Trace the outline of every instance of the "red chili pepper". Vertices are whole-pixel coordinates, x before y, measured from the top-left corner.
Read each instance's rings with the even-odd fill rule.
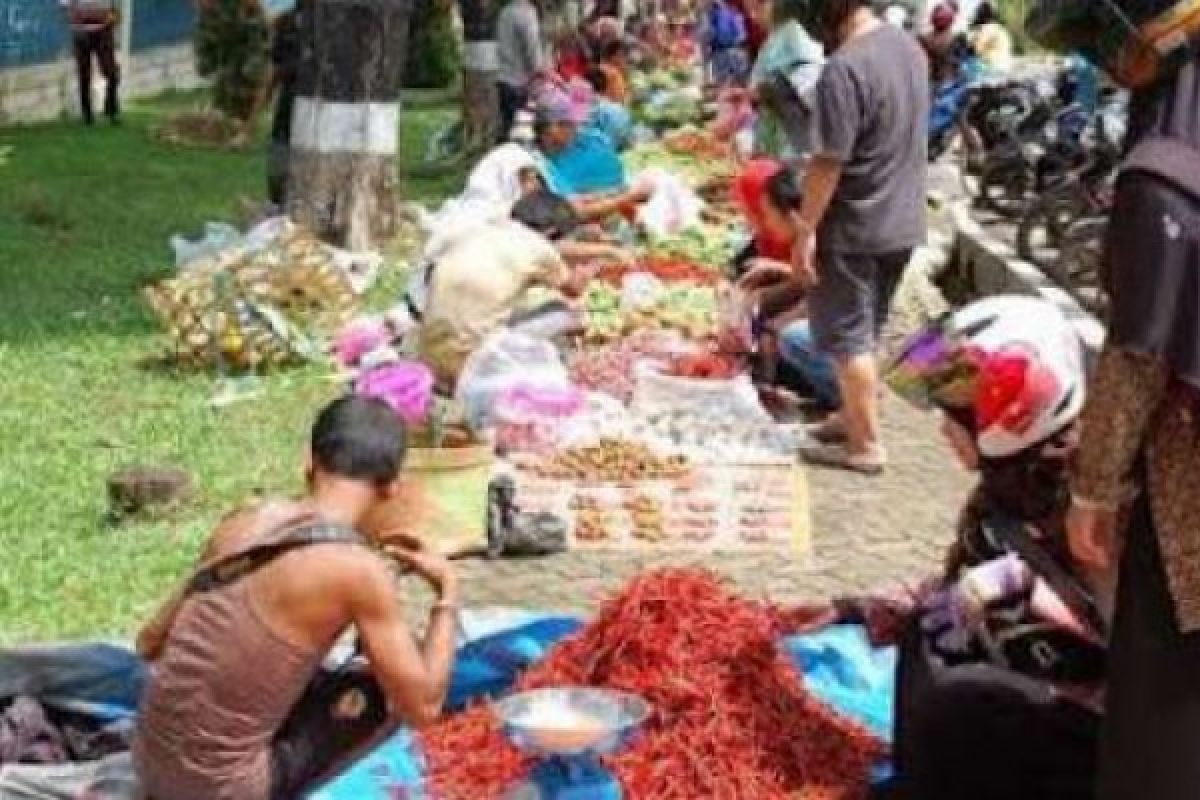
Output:
[[[664,570],[641,575],[602,608],[594,620],[519,679],[518,689],[568,685],[600,686],[638,692],[653,705],[654,713],[633,747],[607,760],[631,799],[662,800],[719,797],[723,800],[783,800],[796,797],[812,800],[858,800],[865,797],[870,766],[884,752],[881,743],[860,726],[835,714],[805,691],[799,674],[778,648],[779,618],[771,609],[734,597],[710,573],[694,570]],[[488,709],[481,706],[450,718],[421,733],[432,797],[442,800],[498,799],[529,770],[529,763],[504,740]]]

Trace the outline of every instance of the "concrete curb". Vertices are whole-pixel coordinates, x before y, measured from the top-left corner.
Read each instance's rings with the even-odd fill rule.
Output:
[[[1019,258],[1013,247],[995,237],[973,219],[967,206],[960,204],[951,209],[955,234],[955,258],[951,268],[957,270],[974,292],[981,296],[1009,293],[1036,295],[1052,303],[1062,311],[1073,324],[1089,350],[1096,354],[1103,345],[1104,327],[1098,318],[1082,307],[1074,297],[1051,280],[1037,267]]]

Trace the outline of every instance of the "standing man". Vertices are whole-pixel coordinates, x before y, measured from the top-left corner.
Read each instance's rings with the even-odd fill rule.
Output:
[[[530,83],[545,67],[538,12],[532,0],[509,0],[496,19],[496,41],[498,65],[498,90],[500,117],[498,141],[505,142],[510,132],[517,112],[527,104]]]
[[[843,405],[841,413],[811,430],[816,443],[802,453],[809,462],[874,475],[883,471],[887,460],[879,429],[880,386],[875,358],[890,302],[913,250],[925,239],[926,139],[930,99],[926,58],[912,35],[883,23],[863,0],[827,0],[818,6],[809,27],[831,53],[816,86],[812,157],[805,179],[802,210],[792,218],[798,232],[792,263],[799,279],[813,286],[809,302],[812,330],[819,349],[833,356]]]
[[[92,97],[92,61],[94,56],[106,81],[104,113],[114,125],[119,121],[119,107],[118,92],[120,72],[116,57],[116,30],[120,20],[119,0],[59,0],[67,13],[72,35],[74,56],[76,61],[83,121],[88,125],[94,125],[94,115]]]

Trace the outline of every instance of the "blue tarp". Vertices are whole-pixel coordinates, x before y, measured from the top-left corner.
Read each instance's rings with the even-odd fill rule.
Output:
[[[28,693],[50,704],[93,713],[106,720],[130,721],[145,678],[145,669],[134,653],[123,647],[105,644],[76,644],[0,651],[0,697]],[[859,720],[885,739],[890,739],[895,677],[896,649],[873,649],[860,626],[835,626],[817,633],[786,638],[782,644],[813,692],[839,711]],[[459,650],[448,701],[455,710],[481,698],[495,696],[509,689],[520,672],[539,661],[555,644],[581,627],[581,619],[571,616],[504,611],[493,615]],[[391,800],[421,797],[422,758],[410,731],[401,731],[329,785],[310,795],[311,800]],[[77,797],[80,786],[95,788],[113,784],[112,776],[97,772],[97,765],[82,765],[77,773],[25,771],[23,781],[37,780],[38,791],[21,796],[41,798]],[[102,791],[95,796],[106,798],[132,797],[131,793]],[[121,779],[128,773],[127,759],[118,765]],[[56,785],[63,793],[50,791]]]

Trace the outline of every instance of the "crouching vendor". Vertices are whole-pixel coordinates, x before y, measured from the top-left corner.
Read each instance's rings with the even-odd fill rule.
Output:
[[[897,778],[894,797],[916,800],[1087,800],[1092,798],[1105,664],[1104,621],[1093,582],[1068,554],[1064,520],[1068,504],[1067,461],[1075,446],[1077,420],[1084,403],[1086,377],[1082,342],[1061,312],[1043,300],[999,296],[973,304],[916,335],[890,366],[888,383],[910,402],[942,412],[947,440],[964,466],[980,474],[980,482],[968,501],[944,575],[909,626],[902,643],[897,693],[895,755]]]
[[[346,766],[400,724],[423,725],[438,718],[447,691],[454,653],[459,584],[449,564],[408,537],[393,537],[382,505],[397,494],[405,440],[404,425],[390,407],[378,400],[350,396],[335,401],[320,413],[312,430],[307,475],[308,495],[295,502],[271,502],[227,516],[209,540],[198,568],[140,635],[137,647],[150,666],[134,743],[134,757],[145,796],[159,800],[281,800],[299,797]],[[379,554],[386,544],[393,558],[425,579],[437,595],[423,641],[418,641],[406,622],[391,562]],[[335,669],[323,664],[335,643],[353,626],[367,660],[354,659]]]
[[[561,249],[548,236],[564,240],[564,227],[570,224],[569,206],[560,207],[564,215],[543,214],[539,203],[521,203],[514,210],[514,218],[473,228],[448,241],[442,252],[431,255],[417,334],[417,353],[434,372],[439,390],[452,393],[465,362],[490,333],[508,324],[528,290],[539,287],[557,290],[568,297],[578,297],[592,275],[587,257],[620,259],[619,251],[609,246],[562,240]],[[546,236],[518,220],[528,209],[530,222],[545,226]],[[573,271],[567,259],[585,259],[585,263]]]

